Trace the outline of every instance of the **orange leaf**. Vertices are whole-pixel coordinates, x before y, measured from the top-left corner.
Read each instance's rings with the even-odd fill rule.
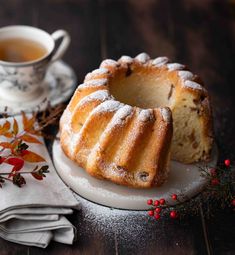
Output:
[[[6,121],[3,125],[3,127],[4,131],[8,131],[9,130],[11,125],[9,121]]]
[[[8,138],[12,138],[13,136],[14,135],[10,132],[6,132],[5,134],[4,132],[4,136]]]
[[[22,140],[27,142],[32,143],[42,144],[37,138],[27,134],[23,134],[25,135],[20,136],[20,140],[21,138]]]
[[[14,134],[17,135],[19,130],[18,125],[18,124],[15,118],[14,117],[13,130]]]
[[[39,155],[31,151],[27,150],[25,150],[24,152],[23,150],[22,157],[25,161],[33,163],[34,162],[41,162],[45,161],[45,159]]]
[[[22,117],[24,129],[25,131],[29,131],[29,130],[33,129],[33,128],[35,121],[35,115],[34,115],[30,118],[28,120],[28,118],[25,113],[25,112],[22,111]]]
[[[8,142],[0,142],[0,146],[6,149],[12,149],[13,148],[13,144],[12,144]]]
[[[6,133],[10,133],[8,132],[9,130],[11,125],[9,121],[7,121],[2,125],[4,126],[0,126],[0,135],[5,135]]]

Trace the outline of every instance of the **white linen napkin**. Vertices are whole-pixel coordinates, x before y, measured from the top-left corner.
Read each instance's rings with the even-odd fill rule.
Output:
[[[51,160],[45,145],[27,143],[30,150],[45,158],[46,162],[40,163],[25,163],[23,171],[32,171],[36,164],[40,166],[47,164],[50,172],[46,174],[46,178],[41,181],[36,180],[29,174],[23,175],[27,184],[20,188],[8,182],[5,182],[2,189],[0,189],[0,237],[12,242],[44,248],[48,245],[51,240],[67,244],[72,244],[76,233],[76,229],[64,216],[73,212],[73,209],[79,209],[79,204],[78,202],[69,189],[61,180],[57,174]],[[9,171],[9,165],[4,163],[0,165],[0,172]],[[19,127],[22,131],[22,120],[21,116],[17,116],[16,119],[19,124]],[[5,141],[9,139],[0,135],[0,142]],[[0,126],[4,123],[6,119],[0,119]],[[8,118],[9,122],[13,123],[13,118]]]

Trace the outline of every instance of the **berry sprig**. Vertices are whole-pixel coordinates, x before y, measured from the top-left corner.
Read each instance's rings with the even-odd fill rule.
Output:
[[[200,168],[202,176],[208,180],[208,184],[203,192],[198,196],[184,203],[180,203],[179,196],[182,198],[185,197],[184,194],[171,194],[171,200],[179,202],[172,206],[168,204],[164,198],[154,201],[150,198],[147,202],[148,205],[152,206],[148,213],[149,216],[153,217],[157,220],[161,219],[161,214],[164,210],[168,214],[171,219],[176,219],[182,217],[186,215],[187,211],[195,215],[199,213],[199,208],[203,203],[208,204],[204,207],[209,208],[209,205],[214,204],[219,205],[223,208],[227,206],[232,207],[235,211],[235,172],[232,168],[231,160],[225,158],[224,163],[212,168],[207,166]],[[210,212],[207,212],[207,216],[210,216]]]
[[[161,217],[161,213],[164,209],[168,209],[169,207],[169,206],[164,198],[159,199],[161,200],[157,200],[153,201],[152,199],[147,200],[147,204],[153,206],[153,208],[152,209],[148,211],[148,215],[155,218],[157,220],[159,220]],[[177,219],[179,215],[177,211],[175,210],[170,210],[169,216],[173,219]],[[176,194],[172,194],[171,199],[174,200],[178,200],[178,199]]]
[[[28,143],[42,144],[38,137],[41,133],[36,124],[36,115],[34,114],[29,118],[23,111],[22,114],[23,130],[19,132],[19,126],[17,120],[13,118],[13,123],[11,123],[6,119],[4,123],[0,127],[0,136],[5,137],[4,141],[0,141],[0,167],[3,163],[12,166],[11,171],[7,173],[0,171],[0,188],[7,181],[11,182],[19,187],[21,187],[26,184],[23,174],[31,174],[36,180],[41,180],[45,177],[45,173],[49,173],[47,165],[41,167],[37,166],[30,172],[22,172],[25,162],[34,163],[38,163],[45,162],[44,158],[36,153],[30,150],[29,149]]]

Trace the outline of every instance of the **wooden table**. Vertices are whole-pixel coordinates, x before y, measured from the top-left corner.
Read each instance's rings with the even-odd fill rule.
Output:
[[[34,0],[0,0],[0,26],[15,24],[22,24],[36,26],[51,32],[61,28],[68,30],[72,38],[72,43],[64,59],[75,69],[80,83],[83,79],[85,74],[98,66],[103,58],[112,58],[116,59],[125,54],[133,56],[144,51],[155,57],[164,55],[168,56],[174,61],[187,64],[191,70],[202,77],[211,95],[214,113],[216,137],[221,154],[219,158],[229,157],[234,160],[235,139],[234,135],[235,129],[234,113],[235,109],[235,91],[234,78],[235,56],[234,40],[235,34],[235,0],[181,0],[177,1],[165,0],[128,0],[124,1],[112,0]],[[203,217],[203,210],[200,216],[194,217],[190,216],[182,221],[161,220],[157,222],[147,216],[145,212],[136,212],[113,210],[93,204],[85,200],[81,199],[83,207],[81,211],[75,213],[70,219],[78,228],[78,239],[73,246],[51,243],[48,248],[44,250],[15,244],[0,240],[0,255],[49,254],[179,254],[235,254],[235,227],[234,215],[230,212],[218,212],[210,221]]]

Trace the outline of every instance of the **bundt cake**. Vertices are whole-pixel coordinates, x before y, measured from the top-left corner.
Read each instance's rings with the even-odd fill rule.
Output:
[[[212,143],[212,120],[208,94],[205,88],[201,86],[201,80],[189,71],[185,70],[185,66],[177,63],[168,63],[168,58],[160,57],[152,60],[147,54],[143,53],[134,58],[123,56],[117,61],[109,59],[103,61],[98,69],[86,75],[84,82],[76,90],[60,121],[60,137],[62,149],[69,158],[76,162],[90,174],[98,178],[107,179],[119,184],[140,188],[146,188],[160,185],[166,180],[168,173],[169,151],[172,158],[184,163],[189,163],[209,159]]]

